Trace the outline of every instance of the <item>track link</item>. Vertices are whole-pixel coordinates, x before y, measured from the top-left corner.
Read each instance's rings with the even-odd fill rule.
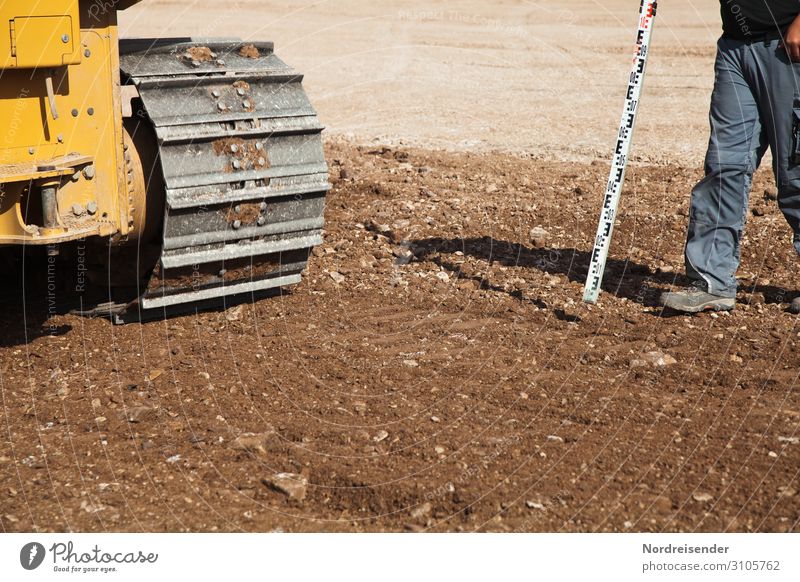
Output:
[[[120,42],[122,83],[134,85],[156,134],[165,190],[162,252],[151,276],[137,301],[126,308],[125,314],[146,317],[145,312],[207,303],[227,297],[263,292],[299,282],[312,248],[321,243],[325,197],[330,188],[321,137],[323,128],[302,87],[302,77],[274,55],[272,43],[243,43],[239,41],[186,41],[161,39]]]

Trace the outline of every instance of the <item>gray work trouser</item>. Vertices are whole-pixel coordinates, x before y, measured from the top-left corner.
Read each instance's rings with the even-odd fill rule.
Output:
[[[727,297],[736,296],[736,273],[740,258],[739,246],[746,216],[753,175],[769,145],[774,159],[773,169],[778,189],[779,206],[794,233],[794,246],[800,254],[800,159],[794,155],[798,145],[794,133],[800,125],[800,65],[790,62],[779,40],[748,43],[725,38],[719,40],[715,68],[715,79],[710,112],[711,135],[705,162],[705,177],[692,191],[689,226],[685,255],[687,276],[714,294]]]

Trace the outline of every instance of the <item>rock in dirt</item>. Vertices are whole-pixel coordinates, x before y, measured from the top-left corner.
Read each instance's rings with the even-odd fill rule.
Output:
[[[301,501],[305,499],[307,493],[308,483],[307,479],[302,475],[290,473],[278,473],[267,479],[263,480],[264,485],[277,492],[282,494],[295,501]]]
[[[698,502],[709,502],[714,499],[712,495],[708,493],[702,492],[698,492],[693,494],[693,499]]]
[[[243,309],[243,305],[239,305],[225,311],[225,317],[227,321],[235,321],[240,320]]]
[[[146,377],[146,381],[151,382],[155,381],[159,377],[164,374],[164,370],[160,369],[154,369],[150,371]]]
[[[797,494],[796,490],[790,486],[782,486],[778,488],[779,496],[788,498],[793,497]]]
[[[338,272],[334,271],[329,273],[330,277],[333,279],[335,283],[339,284],[343,283],[346,279],[345,276]]]
[[[127,422],[136,423],[144,422],[154,420],[158,415],[158,409],[146,406],[135,406],[127,408],[121,412],[121,418]]]
[[[546,507],[543,504],[529,500],[525,502],[528,509],[534,509],[542,511],[546,511]]]
[[[657,351],[642,354],[640,358],[635,359],[630,362],[630,366],[631,368],[652,366],[658,368],[670,366],[676,364],[677,360],[670,355]]]
[[[765,189],[764,194],[764,198],[767,200],[776,201],[778,197],[778,189],[774,186]]]
[[[547,243],[549,236],[549,232],[543,228],[538,226],[530,230],[529,237],[534,246],[538,248],[545,247]]]
[[[384,430],[380,430],[373,439],[376,442],[380,442],[388,438],[389,434],[388,432]]]
[[[411,512],[411,517],[416,519],[420,519],[426,517],[431,514],[432,508],[431,503],[427,502],[415,508]]]
[[[244,433],[232,441],[230,445],[232,449],[242,451],[253,453],[267,454],[269,439],[275,434],[273,429],[262,433]]]

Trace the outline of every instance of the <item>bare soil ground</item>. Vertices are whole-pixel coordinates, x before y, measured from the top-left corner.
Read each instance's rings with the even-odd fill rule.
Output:
[[[334,186],[327,207],[326,244],[316,250],[304,282],[277,297],[164,321],[124,326],[66,315],[47,318],[47,289],[6,287],[0,317],[4,330],[0,344],[0,527],[4,531],[792,531],[800,530],[800,354],[800,320],[784,310],[800,286],[787,225],[765,191],[772,186],[767,172],[758,173],[742,260],[740,300],[733,314],[686,317],[662,312],[655,304],[659,292],[683,281],[681,259],[690,188],[699,177],[717,19],[715,3],[671,2],[662,5],[645,104],[601,300],[591,308],[580,301],[628,65],[633,23],[632,2],[576,3],[465,0],[433,4],[409,0],[384,4],[353,0],[302,5],[265,0],[235,0],[224,4],[160,0],[137,5],[122,16],[123,29],[132,36],[229,35],[275,40],[281,56],[307,74],[306,87],[329,127],[328,154]]]
[[[797,275],[788,269],[789,233],[774,205],[760,199],[768,183],[761,174],[743,258],[741,300],[733,315],[672,316],[653,306],[658,292],[677,282],[688,200],[685,193],[698,174],[679,166],[633,168],[601,302],[593,308],[579,302],[590,240],[606,172],[605,164],[565,164],[504,155],[455,154],[335,143],[328,146],[335,186],[329,201],[327,243],[318,249],[304,283],[279,297],[166,321],[120,327],[66,315],[24,323],[13,300],[3,310],[2,382],[3,436],[0,445],[0,522],[5,530],[334,531],[394,530],[583,531],[796,531],[800,517],[800,397],[797,392],[799,320],[783,311],[796,288]],[[308,481],[303,500],[275,490],[275,475],[286,471]],[[676,362],[662,367],[645,360],[651,351],[673,357]]]

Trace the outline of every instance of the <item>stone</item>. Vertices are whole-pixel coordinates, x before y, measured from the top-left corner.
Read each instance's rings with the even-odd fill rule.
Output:
[[[154,420],[158,415],[158,410],[154,408],[146,406],[134,406],[132,407],[128,407],[120,413],[122,419],[128,422],[137,423]]]
[[[388,438],[389,434],[388,432],[384,430],[379,430],[374,438],[372,439],[376,442],[380,442]]]
[[[549,236],[549,232],[543,228],[538,226],[530,230],[529,237],[531,241],[535,247],[540,248],[546,246]]]
[[[274,430],[261,433],[244,433],[240,435],[231,442],[230,447],[235,450],[252,453],[267,454],[268,450],[268,443],[270,438],[275,434]]]
[[[431,503],[427,502],[415,508],[411,512],[411,516],[416,519],[427,517],[432,511],[432,507]]]
[[[645,367],[650,366],[658,368],[665,367],[676,364],[677,360],[670,355],[657,351],[642,354],[640,358],[635,359],[630,362],[630,367],[634,368],[637,367]]]
[[[344,282],[346,280],[345,276],[340,273],[336,271],[333,271],[329,273],[329,274],[336,284],[340,284]]]
[[[541,503],[529,500],[525,502],[528,509],[534,509],[542,511],[546,511],[546,507]]]
[[[449,282],[450,278],[448,274],[443,271],[439,271],[441,272],[436,273],[436,278],[444,282]]]
[[[778,197],[778,189],[774,186],[765,189],[764,194],[764,199],[769,200],[776,201]]]
[[[239,305],[225,311],[225,317],[227,321],[236,321],[240,319],[243,311],[243,305]]]
[[[704,492],[695,492],[692,497],[695,501],[703,503],[712,501],[714,499],[712,495],[708,493]]]
[[[298,474],[288,473],[277,473],[271,477],[263,480],[264,485],[273,490],[286,496],[290,499],[296,501],[303,501],[307,495],[308,481],[304,476]]]
[[[159,377],[164,374],[164,370],[160,369],[154,369],[149,372],[149,373],[146,378],[147,381],[151,382],[155,380]]]

